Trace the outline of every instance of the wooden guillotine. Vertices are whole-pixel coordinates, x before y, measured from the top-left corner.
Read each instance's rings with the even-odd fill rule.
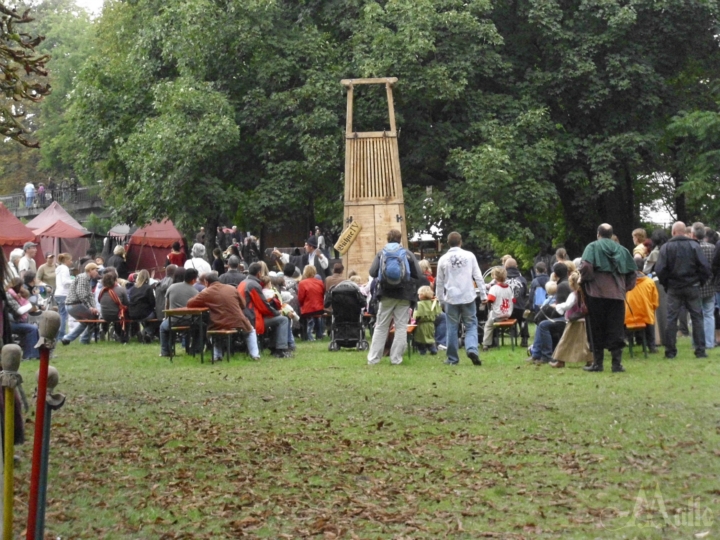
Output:
[[[392,89],[392,85],[397,82],[397,78],[344,79],[340,83],[347,88],[346,152],[345,163],[344,223],[344,231],[335,246],[342,255],[346,273],[353,269],[362,276],[367,277],[370,266],[377,252],[383,248],[387,242],[386,236],[390,229],[399,229],[402,234],[402,243],[407,249],[407,235],[397,136]],[[370,132],[355,132],[353,126],[353,86],[366,84],[384,84],[386,88],[390,130]]]

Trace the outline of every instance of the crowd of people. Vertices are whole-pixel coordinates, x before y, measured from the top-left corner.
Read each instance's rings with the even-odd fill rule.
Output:
[[[694,354],[702,359],[715,344],[718,280],[720,265],[717,233],[698,222],[689,227],[679,221],[672,226],[671,237],[659,228],[649,238],[643,229],[633,230],[633,253],[618,243],[609,224],[599,225],[596,238],[575,261],[560,247],[549,270],[544,262],[536,263],[530,284],[521,273],[515,259],[508,254],[492,269],[490,282],[486,284],[474,253],[462,248],[462,236],[454,231],[447,236],[448,251],[439,259],[435,277],[429,261],[419,259],[403,246],[399,230],[389,230],[386,244],[370,264],[368,280],[345,269],[340,261],[332,264],[320,229],[307,239],[301,252],[286,254],[274,249],[270,255],[272,269],[261,259],[253,236],[236,234],[237,227],[230,229],[230,246],[218,245],[210,259],[202,243],[195,242],[187,256],[177,241],[167,255],[164,276],[158,280],[146,270],[129,272],[123,245],[118,245],[106,262],[102,257],[85,258],[79,268],[68,253],[46,254],[46,263],[36,269],[37,245],[30,241],[0,264],[0,276],[5,284],[3,342],[18,336],[26,359],[37,358],[37,317],[45,308],[57,309],[61,317],[60,343],[67,345],[76,339],[89,345],[97,320],[123,344],[133,336],[145,344],[159,341],[160,357],[170,356],[174,338],[173,327],[190,328],[179,335],[190,353],[205,341],[198,334],[201,327],[193,318],[174,318],[172,328],[164,312],[181,308],[207,308],[206,328],[237,331],[237,344],[256,360],[263,346],[279,359],[293,356],[297,339],[310,341],[324,338],[328,313],[332,313],[331,290],[346,282],[360,294],[373,333],[366,360],[372,366],[388,355],[393,365],[403,362],[409,327],[419,354],[435,355],[445,350],[445,364],[459,364],[461,347],[472,364],[482,365],[480,355],[497,344],[497,322],[515,321],[512,331],[527,349],[530,362],[562,369],[568,363],[580,363],[590,372],[603,371],[605,350],[610,354],[613,372],[623,372],[622,353],[629,340],[641,339],[654,354],[662,344],[667,359],[677,356],[677,331],[687,335],[691,326]],[[219,344],[214,345],[213,360],[224,355]],[[535,323],[534,337],[530,342],[529,322]]]
[[[642,342],[650,353],[658,353],[661,344],[668,359],[676,358],[678,326],[681,334],[688,335],[688,316],[691,321],[693,350],[697,358],[706,358],[708,349],[715,346],[720,302],[720,239],[715,231],[698,222],[690,226],[676,221],[669,237],[663,229],[656,229],[649,238],[643,229],[633,230],[633,253],[621,246],[609,223],[598,226],[597,239],[587,246],[580,257],[570,260],[564,247],[557,250],[549,273],[544,261],[536,264],[530,284],[519,272],[516,261],[509,255],[502,257],[500,266],[492,269],[490,283],[485,283],[474,254],[462,249],[461,235],[455,231],[447,237],[448,252],[439,259],[435,281],[428,287],[420,264],[411,252],[403,252],[409,278],[398,287],[385,285],[381,268],[390,253],[398,248],[399,231],[390,231],[387,246],[377,254],[369,273],[377,280],[378,314],[367,363],[379,363],[391,325],[395,331],[389,359],[394,365],[402,362],[409,323],[421,331],[415,341],[421,354],[446,349],[445,364],[459,363],[459,342],[463,340],[466,355],[474,365],[481,365],[479,352],[489,350],[497,341],[497,322],[515,321],[512,331],[527,349],[529,362],[561,369],[568,363],[580,363],[587,372],[603,372],[605,351],[610,354],[612,372],[625,372],[622,362],[623,349],[632,342]],[[528,321],[536,324],[533,342],[529,343]],[[480,323],[484,326],[482,343],[478,338]]]

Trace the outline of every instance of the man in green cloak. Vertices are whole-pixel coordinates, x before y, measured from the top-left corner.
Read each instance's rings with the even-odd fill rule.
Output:
[[[625,372],[622,363],[622,351],[625,345],[624,336],[625,300],[626,292],[632,290],[636,283],[636,265],[630,252],[624,247],[612,240],[613,230],[610,224],[601,224],[597,231],[597,240],[589,244],[584,251],[580,268],[581,281],[588,310],[586,322],[593,354],[593,365],[584,367],[585,371],[596,372],[603,371],[603,358],[605,349],[610,350],[612,361],[612,372]]]

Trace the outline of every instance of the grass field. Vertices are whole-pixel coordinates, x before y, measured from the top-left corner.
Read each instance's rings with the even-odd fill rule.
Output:
[[[576,367],[557,370],[527,364],[524,350],[507,347],[482,355],[483,367],[474,367],[463,355],[460,366],[443,366],[441,357],[414,355],[399,366],[366,366],[364,352],[327,353],[327,343],[300,343],[294,360],[265,357],[258,363],[237,354],[230,363],[201,365],[198,358],[179,356],[174,363],[158,358],[158,345],[102,343],[97,345],[60,347],[52,363],[61,371],[60,390],[68,396],[66,406],[53,416],[46,538],[81,539],[364,538],[718,538],[720,526],[720,351],[709,351],[710,359],[698,360],[691,355],[688,339],[681,339],[679,358],[671,362],[658,355],[625,360],[626,374],[589,374]],[[23,460],[16,474],[16,535],[24,528],[31,443],[20,449]],[[21,370],[29,392],[38,363],[24,362]]]

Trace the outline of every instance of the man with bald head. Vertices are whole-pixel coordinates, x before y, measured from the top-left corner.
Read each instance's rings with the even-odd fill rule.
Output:
[[[529,333],[527,323],[524,319],[524,312],[528,305],[528,301],[529,293],[527,281],[522,275],[518,269],[516,260],[509,256],[504,263],[507,274],[506,284],[512,289],[515,302],[513,305],[513,310],[510,318],[516,320],[520,328],[521,344],[522,347],[527,347],[528,343]]]
[[[696,358],[707,358],[701,301],[701,287],[711,276],[710,266],[698,242],[686,236],[686,225],[679,221],[672,226],[672,238],[661,247],[658,259],[654,269],[661,284],[666,290],[668,297],[666,334],[663,341],[665,348],[665,357],[671,359],[676,357],[677,324],[679,311],[684,305],[690,314],[692,323],[692,334]]]
[[[601,224],[597,231],[597,240],[585,247],[580,267],[581,281],[588,312],[586,327],[590,335],[593,352],[593,365],[584,367],[585,371],[596,372],[603,371],[604,350],[609,350],[611,354],[613,372],[621,372],[625,371],[622,365],[622,351],[625,345],[624,336],[625,299],[626,293],[635,287],[637,266],[628,250],[612,240],[613,230],[610,224]]]

